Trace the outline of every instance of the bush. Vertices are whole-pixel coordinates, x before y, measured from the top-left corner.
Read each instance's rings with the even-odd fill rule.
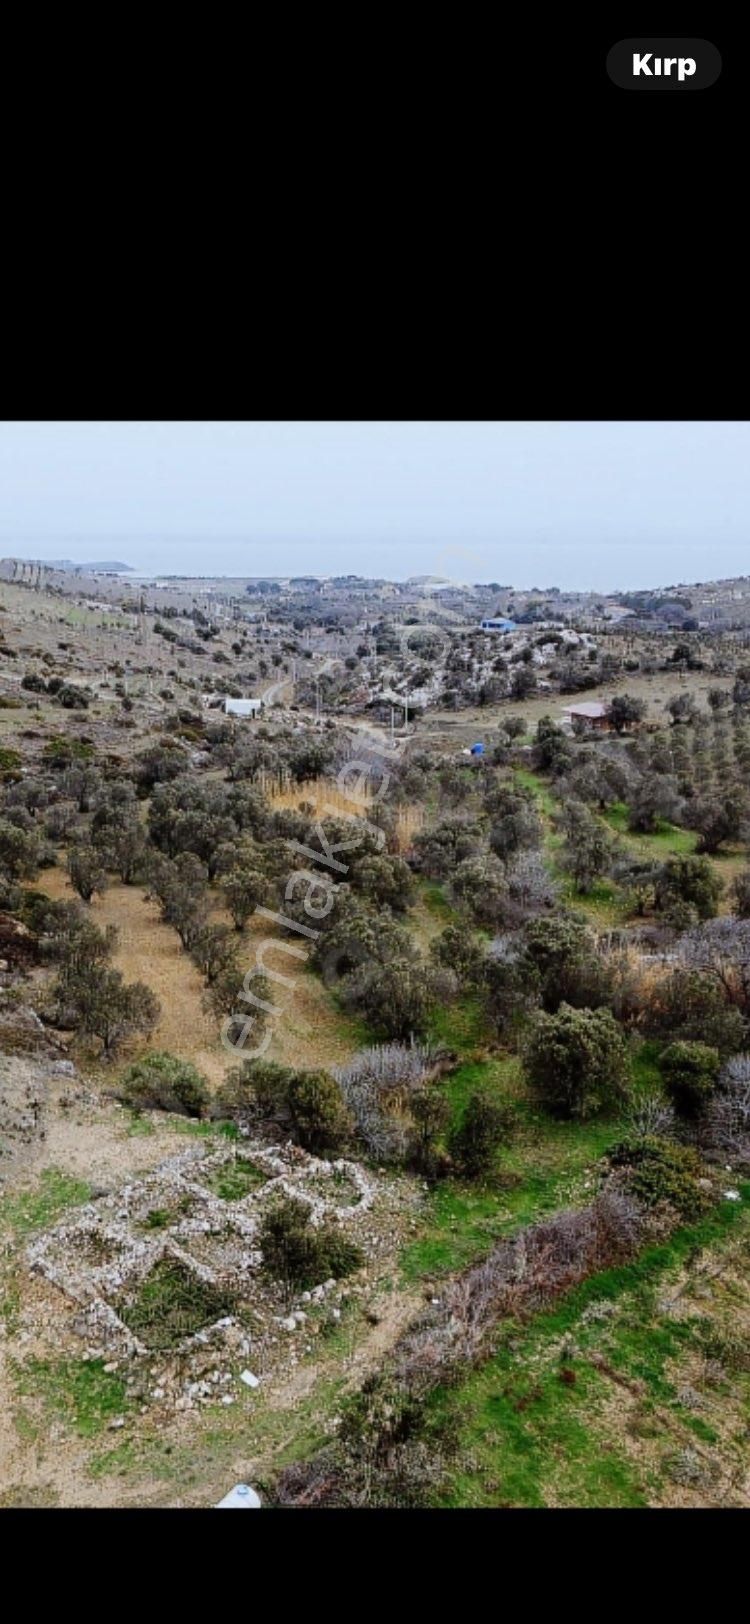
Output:
[[[156,1052],[128,1067],[117,1088],[117,1097],[138,1112],[149,1109],[155,1109],[191,1117],[201,1117],[205,1114],[209,1099],[208,1081],[193,1064],[165,1052]]]
[[[437,1150],[437,1142],[448,1126],[451,1113],[450,1103],[446,1096],[433,1087],[429,1086],[417,1090],[410,1099],[410,1109],[414,1127],[414,1145],[412,1156],[414,1167],[428,1179],[436,1178],[447,1167],[447,1158]]]
[[[529,1085],[547,1109],[557,1116],[584,1120],[610,1108],[625,1096],[628,1073],[626,1040],[613,1015],[606,1009],[575,1009],[564,1002],[555,1014],[540,1013],[536,1016],[524,1055],[524,1068]]]
[[[675,970],[653,989],[644,1013],[643,1027],[646,1034],[669,1043],[672,1039],[702,1042],[717,1049],[723,1057],[742,1049],[745,1037],[745,1027],[740,1010],[730,1004],[719,982],[710,975],[700,971],[679,968]]]
[[[449,1146],[451,1155],[464,1175],[469,1178],[480,1178],[489,1173],[494,1164],[499,1147],[508,1127],[510,1118],[507,1108],[493,1097],[487,1089],[477,1089],[471,1094],[461,1123],[450,1136]]]
[[[669,918],[673,917],[676,924],[680,927],[687,921],[681,910],[687,908],[700,920],[715,917],[724,884],[715,874],[707,857],[697,856],[671,857],[657,873],[655,885],[655,907]]]
[[[724,1161],[731,1157],[732,1163],[746,1169],[750,1164],[750,1055],[738,1054],[728,1061],[719,1078],[718,1085],[711,1097],[701,1120],[701,1135],[707,1149]]]
[[[663,1205],[671,1206],[686,1222],[699,1218],[711,1203],[711,1193],[700,1188],[698,1181],[703,1172],[703,1165],[697,1151],[664,1139],[647,1137],[636,1140],[623,1140],[611,1150],[609,1159],[612,1166],[623,1171],[629,1193],[648,1210]]]
[[[400,1040],[423,1034],[444,991],[445,978],[451,976],[449,971],[439,971],[424,963],[395,958],[387,964],[365,963],[344,978],[341,993],[346,1004],[362,1015],[377,1035]]]
[[[27,832],[5,819],[0,819],[0,875],[9,880],[33,878],[40,863],[43,850],[36,832]]]
[[[64,1019],[77,1028],[84,1037],[99,1037],[104,1055],[108,1060],[124,1040],[138,1033],[145,1034],[152,1030],[159,1018],[160,1005],[150,988],[143,982],[125,983],[121,972],[105,967],[102,963],[84,958],[83,962],[64,964],[54,990]]]
[[[412,1044],[386,1044],[362,1050],[344,1067],[335,1069],[333,1073],[345,1104],[354,1121],[358,1135],[370,1155],[380,1162],[396,1162],[408,1160],[415,1150],[411,1124],[412,1104],[423,1091],[430,1074],[434,1074],[439,1062],[437,1053],[428,1046]],[[417,1127],[417,1139],[422,1130]]]
[[[720,1067],[720,1057],[717,1049],[700,1042],[676,1041],[668,1046],[659,1057],[659,1066],[669,1096],[679,1116],[694,1118],[701,1114],[716,1085]]]
[[[474,936],[462,926],[450,925],[430,944],[430,956],[434,963],[453,971],[462,985],[474,989],[482,983],[487,957],[487,950],[484,942]]]
[[[332,1223],[313,1227],[309,1208],[290,1198],[267,1213],[260,1226],[258,1239],[262,1254],[264,1271],[271,1279],[281,1282],[291,1294],[296,1290],[309,1289],[329,1278],[343,1278],[361,1266],[363,1258],[360,1248]]]
[[[750,919],[750,868],[745,868],[735,879],[731,888],[733,897],[735,915],[743,919]]]
[[[341,1149],[351,1135],[352,1124],[338,1087],[333,1078],[323,1071],[301,1071],[292,1074],[288,1087],[287,1096],[296,1137],[304,1148],[316,1155],[334,1153]]]
[[[69,874],[72,886],[85,902],[90,902],[95,892],[102,893],[106,886],[106,873],[96,850],[90,845],[78,844],[70,848],[67,861]]]
[[[353,1126],[338,1085],[330,1075],[323,1071],[295,1070],[266,1060],[249,1061],[228,1074],[213,1103],[212,1114],[222,1117],[256,1119],[292,1138],[313,1154],[326,1155],[340,1151],[351,1136]]]
[[[596,967],[595,940],[585,921],[570,915],[555,915],[530,921],[523,931],[523,970],[528,969],[535,985],[539,987],[543,1009],[553,1013],[562,1002],[591,1007],[599,1000],[584,996]]]

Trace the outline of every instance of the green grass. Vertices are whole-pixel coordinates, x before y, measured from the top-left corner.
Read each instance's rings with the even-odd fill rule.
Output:
[[[205,1181],[209,1189],[223,1200],[233,1202],[240,1200],[269,1181],[269,1174],[246,1157],[237,1156],[235,1160],[218,1169]]]
[[[165,1257],[154,1266],[142,1282],[133,1298],[118,1305],[118,1311],[124,1323],[149,1349],[160,1350],[169,1349],[233,1310],[230,1293],[220,1291],[200,1279],[178,1261]]]
[[[11,1196],[6,1196],[0,1203],[0,1229],[9,1229],[19,1240],[50,1225],[68,1208],[85,1203],[90,1199],[90,1185],[57,1169],[51,1168],[42,1173],[39,1184],[35,1189]]]
[[[450,1004],[438,1007],[431,1016],[428,1028],[428,1035],[432,1041],[461,1054],[487,1043],[492,1039],[492,1031],[483,1010],[479,998],[463,997],[461,1004]]]
[[[239,1129],[235,1123],[228,1121],[203,1121],[184,1117],[174,1114],[169,1114],[166,1119],[166,1125],[179,1135],[203,1139],[217,1137],[235,1140],[240,1138]]]
[[[105,1372],[103,1359],[82,1360],[64,1359],[56,1361],[32,1358],[12,1367],[15,1384],[21,1396],[41,1400],[45,1408],[60,1418],[81,1437],[88,1438],[96,1435],[113,1418],[126,1415],[132,1405],[123,1380],[117,1372]],[[34,1422],[26,1415],[26,1424],[36,1433]]]
[[[486,1252],[501,1238],[559,1206],[580,1204],[591,1196],[597,1162],[624,1132],[621,1118],[582,1123],[556,1121],[537,1109],[525,1090],[519,1057],[504,1055],[486,1061],[466,1060],[441,1084],[452,1106],[451,1127],[459,1122],[471,1093],[484,1087],[513,1112],[514,1123],[505,1146],[500,1148],[495,1175],[484,1184],[470,1184],[450,1179],[439,1183],[428,1195],[421,1234],[406,1247],[401,1258],[402,1275],[408,1280],[444,1274],[463,1267]],[[652,1061],[637,1059],[642,1088],[651,1076]]]
[[[680,1318],[667,1315],[658,1307],[668,1280],[709,1246],[723,1246],[738,1226],[747,1226],[750,1183],[742,1186],[743,1206],[720,1205],[698,1224],[677,1232],[667,1243],[647,1249],[633,1264],[593,1276],[549,1310],[522,1326],[510,1323],[500,1329],[497,1353],[458,1388],[435,1394],[434,1409],[459,1426],[459,1466],[451,1477],[445,1503],[457,1506],[636,1506],[654,1503],[659,1474],[633,1457],[612,1423],[612,1403],[618,1404],[616,1379],[638,1385],[637,1416],[643,1436],[653,1436],[674,1448],[675,1434],[711,1443],[717,1435],[707,1422],[680,1410],[670,1368],[671,1361],[700,1344],[702,1316]],[[606,1360],[606,1372],[591,1362],[591,1354]]]
[[[427,910],[444,926],[450,923],[455,917],[455,912],[445,895],[443,883],[431,880],[423,880],[418,883],[418,889]]]
[[[524,787],[531,790],[535,794],[540,811],[549,819],[553,816],[557,808],[557,804],[545,780],[538,774],[526,768],[516,767],[514,771],[517,779]]]
[[[624,840],[626,844],[643,856],[653,854],[660,858],[692,854],[695,850],[698,838],[696,832],[684,829],[660,819],[656,830],[649,835],[628,830],[628,806],[623,803],[616,803],[607,810],[599,814],[604,822]]]

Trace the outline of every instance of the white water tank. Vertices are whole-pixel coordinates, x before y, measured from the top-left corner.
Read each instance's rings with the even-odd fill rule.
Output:
[[[256,1491],[246,1484],[237,1484],[224,1498],[217,1503],[216,1509],[228,1508],[247,1509],[256,1509],[261,1508],[261,1501]]]

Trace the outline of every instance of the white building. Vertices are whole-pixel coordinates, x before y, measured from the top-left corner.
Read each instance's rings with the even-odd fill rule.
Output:
[[[258,698],[245,698],[239,699],[226,697],[224,703],[225,714],[241,717],[250,717],[259,714],[262,709],[262,700]]]

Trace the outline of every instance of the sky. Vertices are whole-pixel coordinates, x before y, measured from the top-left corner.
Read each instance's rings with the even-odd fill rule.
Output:
[[[0,556],[86,560],[120,559],[142,572],[207,575],[354,574],[402,579],[421,573],[466,581],[604,591],[706,580],[750,572],[750,422],[547,421],[367,422],[17,422],[0,422]]]

